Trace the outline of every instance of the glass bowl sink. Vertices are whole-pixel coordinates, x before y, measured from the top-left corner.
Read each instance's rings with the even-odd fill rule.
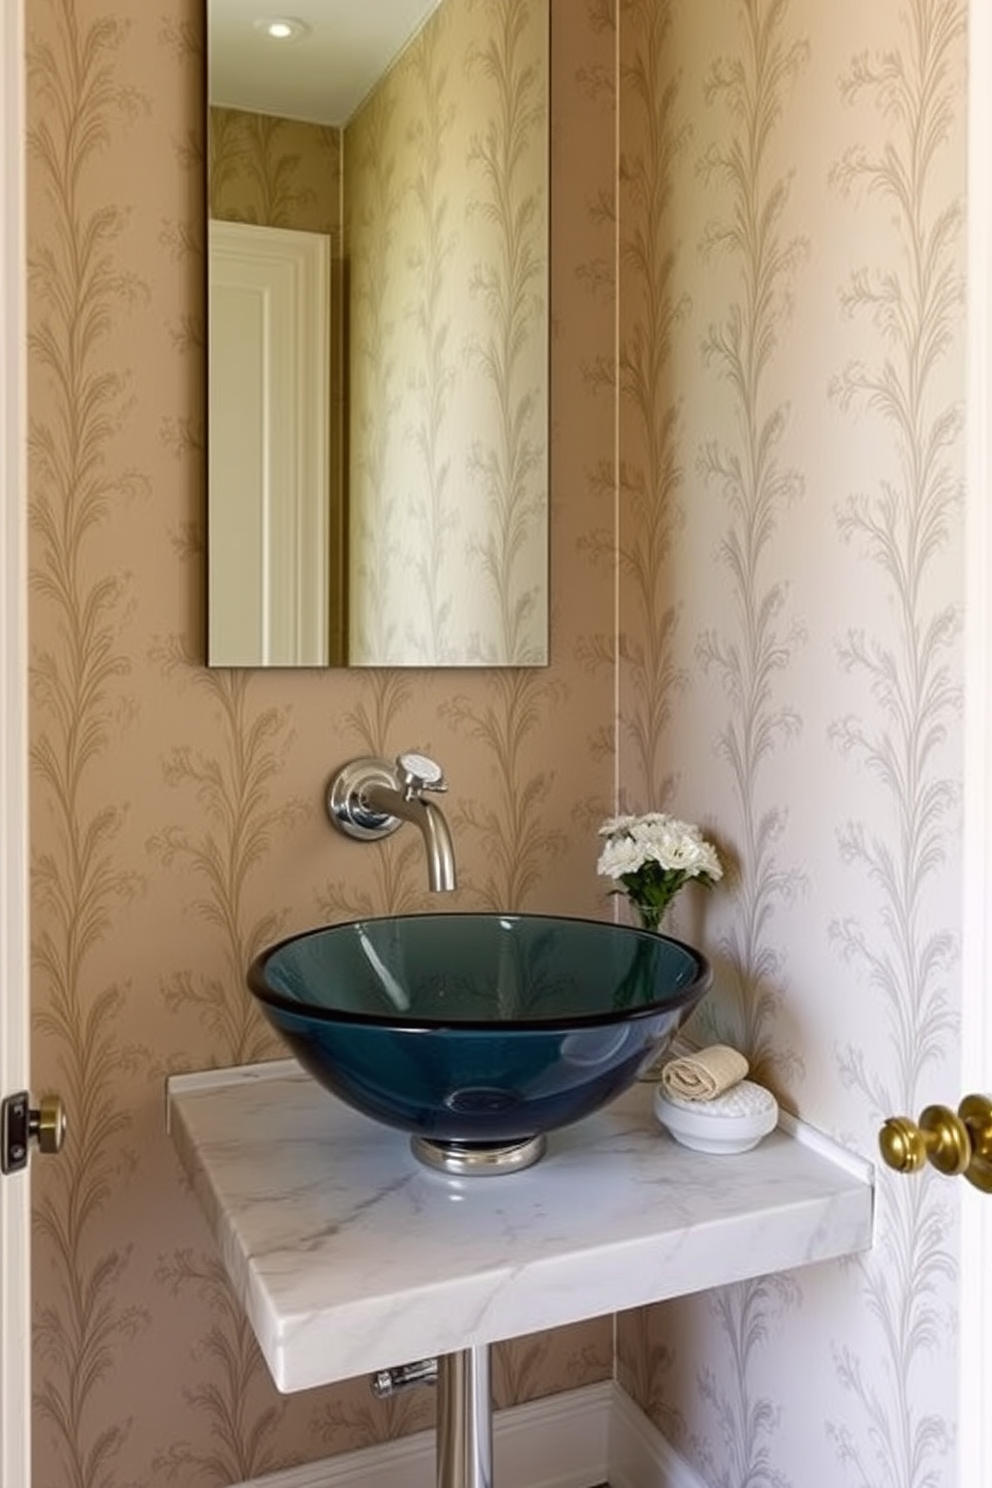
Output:
[[[515,1172],[540,1158],[548,1132],[584,1117],[619,1095],[663,1049],[711,983],[710,964],[698,951],[670,937],[599,921],[534,915],[444,913],[375,918],[310,930],[279,942],[260,953],[248,968],[248,985],[268,1018],[305,1068],[320,1084],[366,1116],[409,1133],[414,1154],[430,1166],[459,1174]]]

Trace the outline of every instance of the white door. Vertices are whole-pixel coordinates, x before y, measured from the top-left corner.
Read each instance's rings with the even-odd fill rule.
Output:
[[[28,1088],[27,844],[25,702],[25,533],[22,188],[22,74],[23,0],[5,0],[0,9],[0,369],[0,1098]],[[30,1483],[28,1453],[29,1427],[29,1182],[27,1169],[0,1178],[0,1488],[19,1488]]]
[[[327,666],[330,659],[329,533],[330,527],[330,239],[322,234],[215,220],[209,223],[208,440],[208,657],[214,666],[281,665]]]

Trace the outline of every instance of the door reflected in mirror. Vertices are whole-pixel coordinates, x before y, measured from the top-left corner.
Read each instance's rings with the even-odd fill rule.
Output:
[[[378,38],[378,63],[354,29],[363,12],[384,16],[386,1],[314,0],[292,12],[300,31],[281,42],[268,39],[240,0],[209,0],[208,663],[217,666],[533,666],[548,661],[548,460],[549,0],[396,0],[395,32]],[[320,56],[351,58],[344,96]],[[254,267],[232,269],[227,223]]]

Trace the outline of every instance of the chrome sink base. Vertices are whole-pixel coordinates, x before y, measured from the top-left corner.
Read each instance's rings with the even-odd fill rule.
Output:
[[[419,1136],[410,1137],[410,1148],[415,1157],[427,1167],[455,1176],[497,1176],[521,1171],[539,1161],[546,1149],[546,1138],[541,1134],[521,1141],[498,1146],[435,1141]]]

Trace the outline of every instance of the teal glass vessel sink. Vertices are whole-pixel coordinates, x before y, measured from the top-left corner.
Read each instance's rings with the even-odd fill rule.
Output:
[[[710,985],[710,965],[700,952],[671,937],[598,921],[551,916],[447,913],[375,918],[310,930],[280,942],[259,954],[248,969],[248,985],[266,1015],[307,1071],[327,1089],[366,1116],[409,1133],[414,1154],[430,1166],[461,1174],[513,1172],[539,1159],[548,1132],[585,1117],[617,1096],[661,1053]]]

